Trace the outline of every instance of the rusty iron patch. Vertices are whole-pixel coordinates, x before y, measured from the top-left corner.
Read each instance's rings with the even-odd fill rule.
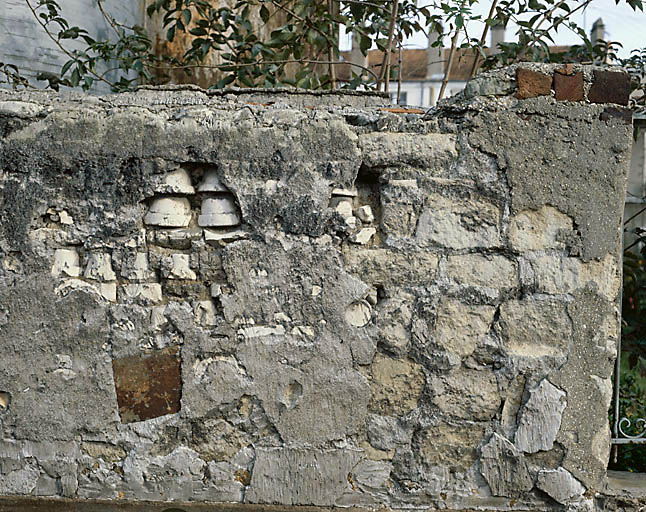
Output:
[[[165,415],[179,412],[181,395],[181,363],[178,347],[169,347],[147,355],[126,357],[112,360],[114,379],[121,422],[126,423],[141,421]]]

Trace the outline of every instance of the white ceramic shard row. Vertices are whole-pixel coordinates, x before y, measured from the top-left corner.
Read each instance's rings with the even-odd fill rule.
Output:
[[[353,243],[364,245],[362,244],[367,244],[376,233],[376,229],[371,227],[361,229],[355,234],[350,237],[350,241]]]
[[[57,249],[54,253],[54,263],[52,267],[51,274],[55,276],[64,275],[71,277],[78,277],[80,274],[80,270],[79,255],[75,249]]]
[[[234,200],[232,196],[207,198],[203,200],[201,208],[201,214],[198,219],[198,224],[202,227],[220,227],[235,226],[239,224],[241,220]]]
[[[229,192],[226,186],[222,183],[220,178],[216,170],[210,170],[205,173],[202,181],[198,187],[198,192]]]
[[[170,258],[166,260],[164,265],[165,275],[168,279],[189,280],[195,280],[197,277],[194,271],[190,267],[190,257],[186,254],[173,254]]]
[[[196,317],[197,322],[201,325],[206,326],[210,326],[215,325],[216,321],[216,310],[214,305],[212,301],[209,300],[205,301],[199,301],[194,303],[194,313]]]
[[[129,284],[121,286],[122,294],[121,301],[130,303],[131,302],[142,302],[145,304],[155,304],[161,302],[162,298],[162,291],[160,283],[142,283],[140,284]]]
[[[113,281],[117,278],[112,268],[110,254],[106,253],[93,253],[89,256],[87,265],[84,274],[85,278],[98,281]]]
[[[190,223],[191,215],[190,203],[187,198],[171,197],[160,197],[154,199],[147,214],[144,216],[144,223],[148,225],[167,227],[186,227]]]
[[[159,183],[154,186],[154,192],[168,194],[194,194],[195,190],[191,182],[190,174],[184,169],[180,168],[165,175],[159,178]]]
[[[369,205],[364,205],[357,209],[356,215],[362,222],[369,223],[373,222],[375,220],[374,215],[372,209]]]
[[[60,285],[55,288],[55,293],[64,296],[68,295],[72,291],[78,290],[100,296],[104,300],[112,302],[116,302],[116,283],[90,283],[77,279],[65,279]]]

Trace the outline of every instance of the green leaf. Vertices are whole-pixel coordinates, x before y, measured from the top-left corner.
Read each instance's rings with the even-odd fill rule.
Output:
[[[266,24],[269,19],[270,15],[270,13],[266,6],[263,4],[260,9],[259,14],[263,22]]]
[[[168,30],[166,36],[167,40],[171,42],[174,40],[175,34],[175,27],[173,24]]]
[[[184,19],[185,24],[187,25],[190,23],[192,16],[191,10],[187,8],[182,11],[182,15]]]

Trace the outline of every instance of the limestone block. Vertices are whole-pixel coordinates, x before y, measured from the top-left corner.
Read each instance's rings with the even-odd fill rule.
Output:
[[[576,501],[582,498],[585,488],[570,472],[560,466],[557,470],[543,470],[539,472],[536,486],[558,502],[565,505],[572,501]]]
[[[120,286],[120,301],[127,303],[139,302],[147,305],[158,304],[162,299],[162,291],[160,283],[141,283],[139,284],[128,284]]]
[[[524,301],[510,301],[503,304],[500,309],[500,324],[504,341],[504,347],[510,354],[518,356],[536,358],[547,356],[565,356],[568,351],[572,333],[572,325],[566,310],[566,305],[560,302],[545,300],[526,300]]]
[[[372,447],[381,450],[389,450],[408,443],[411,437],[411,433],[406,431],[398,419],[390,416],[369,415],[367,429],[368,439]]]
[[[577,258],[549,254],[530,259],[536,278],[537,291],[549,294],[572,294],[578,289],[584,288],[588,284],[597,287],[599,293],[612,300],[617,296],[621,283],[619,267],[616,260],[612,255],[608,255],[600,261],[583,262]]]
[[[437,315],[435,334],[435,342],[441,347],[462,357],[470,356],[474,351],[480,339],[489,331],[494,318],[495,310],[494,306],[481,306],[467,305],[453,299],[445,299],[440,306]]]
[[[437,255],[427,252],[401,251],[380,248],[372,249],[363,249],[348,247],[343,249],[347,270],[355,274],[364,281],[374,286],[429,286],[436,278],[439,260]]]
[[[357,208],[357,216],[362,222],[369,223],[373,222],[375,219],[372,209],[369,205],[365,205]]]
[[[392,464],[387,462],[381,461],[364,460],[355,467],[352,472],[353,480],[362,487],[366,487],[372,489],[376,489],[384,487],[389,479],[392,468]]]
[[[443,413],[448,417],[477,421],[490,420],[498,410],[501,400],[495,375],[490,370],[474,370],[466,368],[458,368],[445,375],[434,375],[429,378],[429,388],[433,396],[432,403]]]
[[[494,496],[516,497],[533,487],[533,482],[528,470],[524,457],[509,441],[498,434],[494,433],[488,443],[481,448],[480,472],[488,484]]]
[[[204,175],[202,181],[198,187],[198,192],[230,192],[227,188],[222,182],[219,176],[218,170],[213,169],[209,169]]]
[[[363,164],[373,167],[412,165],[416,167],[429,168],[435,168],[449,162],[457,157],[456,136],[448,134],[429,134],[423,135],[408,133],[370,133],[359,136],[359,144],[362,151]]]
[[[377,310],[376,323],[378,330],[377,338],[380,345],[384,347],[387,351],[401,357],[405,356],[408,352],[411,337],[410,328],[412,319],[415,297],[407,294],[403,294],[392,298],[381,301]]]
[[[519,252],[550,249],[562,249],[566,245],[559,239],[562,234],[572,233],[573,229],[573,222],[571,218],[550,206],[544,206],[537,210],[526,210],[512,217],[509,222],[508,236],[513,249]]]
[[[226,227],[240,225],[241,219],[236,205],[233,196],[226,196],[205,198],[202,202],[201,211],[198,220],[198,224],[203,227]]]
[[[75,249],[56,249],[54,253],[54,263],[51,272],[53,276],[65,275],[71,277],[78,277],[80,274],[80,270],[79,255]]]
[[[547,451],[551,449],[559,431],[563,412],[567,404],[566,393],[550,383],[547,379],[543,379],[535,389],[531,390],[529,398],[520,411],[518,426],[515,437],[515,447],[527,453],[534,453],[540,451]]]
[[[191,209],[188,199],[179,197],[158,197],[153,200],[148,212],[144,218],[144,223],[148,225],[167,227],[185,227],[189,225],[191,218]]]
[[[376,233],[376,229],[371,227],[365,227],[367,228],[362,228],[355,234],[350,237],[350,240],[352,243],[364,245],[367,244]]]
[[[198,277],[190,267],[190,255],[177,253],[171,255],[170,258],[165,258],[162,264],[162,270],[164,277],[169,279],[188,280],[194,280]]]
[[[88,279],[100,281],[111,281],[116,280],[116,275],[112,268],[111,256],[107,253],[93,253],[89,255],[87,265],[84,272],[84,277]]]
[[[403,359],[395,359],[379,353],[375,357],[372,367],[372,379],[370,383],[370,388],[372,393],[371,410],[384,415],[401,416],[413,409],[417,408],[419,399],[425,382],[424,372],[421,365],[411,360]]]
[[[478,447],[485,433],[486,423],[475,423],[451,425],[444,423],[439,424],[425,429],[421,433],[419,439],[420,453],[423,461],[430,466],[442,466],[456,472],[466,472],[478,458]]]
[[[482,199],[470,199],[450,198],[434,193],[428,196],[425,207],[418,220],[415,236],[418,243],[423,246],[433,245],[455,249],[499,247],[502,242],[500,228],[500,219],[502,215],[499,207]]]
[[[333,450],[278,448],[257,448],[255,462],[250,484],[244,500],[249,503],[262,503],[286,505],[304,505],[333,506],[348,486],[347,477],[360,459],[360,452],[338,449]]]
[[[448,278],[462,285],[485,287],[498,290],[513,288],[518,286],[518,276],[517,263],[503,256],[496,255],[467,254],[448,256],[446,264],[446,274]]]
[[[190,175],[187,170],[180,168],[165,175],[158,178],[158,182],[154,185],[153,192],[161,194],[194,194],[195,192],[194,188],[192,185]]]

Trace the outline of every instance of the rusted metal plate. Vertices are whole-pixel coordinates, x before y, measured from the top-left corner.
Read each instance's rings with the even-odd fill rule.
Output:
[[[170,347],[146,355],[121,358],[112,361],[114,379],[120,415],[122,423],[128,423],[145,420],[173,413],[179,412],[181,395],[181,363],[178,347]]]

